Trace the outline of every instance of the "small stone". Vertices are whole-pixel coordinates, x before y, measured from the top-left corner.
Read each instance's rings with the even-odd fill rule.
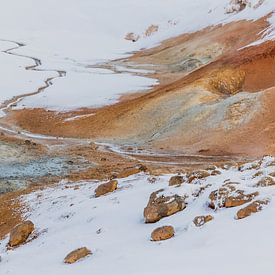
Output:
[[[15,247],[20,245],[26,242],[31,233],[34,231],[34,224],[30,221],[26,221],[18,225],[11,231],[8,245],[11,247]]]
[[[176,175],[178,176],[174,176],[170,178],[169,182],[169,186],[180,185],[184,182],[184,180],[182,176]]]
[[[213,216],[209,215],[205,216],[198,216],[194,218],[193,223],[198,227],[199,227],[212,220],[213,220]]]
[[[154,241],[160,241],[169,239],[173,237],[175,233],[175,231],[173,227],[171,226],[161,226],[163,227],[156,228],[151,234],[151,240]]]
[[[95,196],[98,197],[114,191],[117,189],[118,181],[114,180],[112,180],[106,183],[104,183],[98,186],[95,191]]]
[[[85,257],[91,254],[92,254],[90,250],[85,247],[83,247],[78,249],[77,249],[71,252],[65,257],[64,262],[64,263],[68,264],[72,264]]]
[[[222,173],[218,170],[213,170],[211,173],[212,176],[220,175]]]
[[[269,200],[265,199],[267,200],[258,200],[251,203],[245,207],[241,209],[237,212],[236,219],[241,219],[245,218],[249,216],[253,213],[255,213],[261,211],[263,207],[263,205],[267,205],[269,202]]]
[[[255,178],[263,175],[263,172],[261,171],[259,171],[253,175],[252,178]]]

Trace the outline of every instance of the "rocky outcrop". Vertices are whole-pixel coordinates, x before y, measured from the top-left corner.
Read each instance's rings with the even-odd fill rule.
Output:
[[[65,257],[64,262],[64,263],[68,264],[72,264],[89,255],[93,253],[88,249],[86,247],[82,247],[82,248],[77,249],[71,252]]]
[[[213,216],[209,215],[205,215],[207,216],[198,216],[194,218],[193,222],[195,225],[195,226],[199,227],[212,220],[213,220]]]
[[[169,186],[180,185],[184,182],[184,180],[183,176],[182,176],[176,175],[178,176],[174,176],[170,178],[169,182]]]
[[[11,231],[8,245],[11,247],[15,247],[20,245],[26,242],[31,233],[34,231],[34,224],[30,221],[26,221],[18,225]]]
[[[262,210],[263,206],[268,204],[269,202],[269,200],[265,199],[267,200],[258,200],[251,203],[245,207],[241,209],[237,212],[236,219],[242,219],[247,217],[254,213],[256,213]]]
[[[117,189],[118,181],[114,180],[112,180],[106,183],[101,184],[96,188],[95,192],[95,196],[98,197],[99,197],[108,193],[115,191]]]
[[[171,226],[161,226],[163,227],[156,228],[151,234],[151,240],[154,241],[161,241],[169,239],[173,237],[175,233],[175,231],[173,227]]]
[[[144,210],[144,215],[145,223],[154,223],[165,217],[172,215],[182,210],[186,207],[186,205],[184,201],[184,198],[177,195],[168,196],[160,195],[159,194],[165,190],[162,189],[152,193],[149,199],[149,201],[147,205]]]
[[[209,85],[210,89],[222,94],[226,94],[233,95],[241,91],[245,81],[245,73],[242,71],[237,70],[225,69],[226,70],[221,70],[217,72],[212,74],[212,75],[209,79]]]
[[[251,201],[251,200],[260,193],[256,192],[248,194],[247,194],[242,190],[237,190],[235,186],[231,184],[225,184],[220,188],[211,192],[209,196],[209,207],[213,209],[222,208],[222,207],[229,208],[239,206]]]

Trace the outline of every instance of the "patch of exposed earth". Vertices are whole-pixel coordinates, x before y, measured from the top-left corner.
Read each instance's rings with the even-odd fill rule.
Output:
[[[0,138],[0,193],[26,188],[17,192],[1,196],[0,211],[2,215],[0,222],[0,240],[21,218],[21,212],[24,208],[18,199],[19,195],[59,182],[62,178],[69,181],[94,180],[105,180],[129,176],[145,169],[152,176],[168,173],[184,173],[214,164],[219,167],[227,167],[239,164],[266,154],[274,155],[275,151],[274,142],[274,105],[275,42],[271,41],[256,46],[244,47],[260,38],[260,32],[269,27],[265,17],[257,21],[243,21],[208,28],[199,32],[183,35],[163,42],[160,46],[139,52],[126,59],[116,60],[99,66],[117,71],[137,70],[136,74],[160,79],[160,85],[150,92],[125,96],[117,104],[96,109],[83,109],[65,113],[59,113],[41,109],[13,110],[10,104],[5,110],[7,116],[1,119],[0,124],[3,134]]]
[[[170,154],[190,155],[260,157],[266,154],[274,154],[274,116],[275,99],[274,95],[275,51],[275,41],[270,41],[254,46],[248,46],[261,38],[261,32],[268,27],[268,16],[256,21],[240,21],[208,28],[194,33],[184,35],[165,41],[157,47],[135,53],[131,57],[99,65],[101,67],[112,69],[117,72],[121,70],[155,70],[146,76],[159,78],[160,85],[148,93],[130,95],[117,104],[96,109],[85,109],[67,113],[60,113],[39,109],[10,110],[9,114],[3,122],[34,133],[69,138],[87,138],[97,142],[115,144],[119,146],[127,145],[136,149],[140,148]],[[147,74],[143,72],[137,71],[136,74]],[[45,123],[51,127],[44,127]]]

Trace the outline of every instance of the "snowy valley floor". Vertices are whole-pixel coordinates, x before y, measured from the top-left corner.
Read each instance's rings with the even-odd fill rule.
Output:
[[[141,173],[119,180],[118,188],[115,192],[96,198],[94,192],[97,186],[103,182],[96,181],[82,182],[71,182],[61,181],[58,185],[20,197],[25,206],[24,217],[35,223],[35,232],[28,243],[15,249],[7,250],[8,235],[0,244],[1,262],[0,274],[37,274],[38,270],[40,275],[85,274],[153,274],[164,275],[172,273],[194,275],[206,274],[221,275],[233,274],[250,275],[257,274],[272,275],[274,268],[274,255],[273,251],[275,244],[274,234],[275,222],[274,216],[275,206],[274,202],[275,186],[255,187],[259,181],[270,174],[274,185],[275,159],[271,157],[265,157],[264,159],[236,167],[215,168],[222,173],[202,179],[195,179],[190,183],[186,182],[179,186],[167,186],[171,175],[153,177],[145,173]],[[241,220],[235,219],[238,210],[248,205],[251,201],[238,207],[212,209],[208,207],[210,193],[228,184],[248,193],[260,192],[253,200],[269,200],[261,211]],[[187,208],[156,223],[144,224],[143,209],[147,204],[150,194],[162,188],[165,196],[175,194],[186,197]],[[160,242],[151,242],[150,235],[153,230],[161,225],[172,225],[175,229],[175,235],[172,239]],[[90,248],[93,254],[72,265],[63,264],[63,259],[70,251],[83,246]],[[214,219],[201,227],[196,227],[193,223],[194,217],[211,214]],[[202,187],[207,187],[201,192]]]

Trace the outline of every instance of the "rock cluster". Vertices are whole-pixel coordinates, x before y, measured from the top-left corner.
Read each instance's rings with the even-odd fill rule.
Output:
[[[249,194],[244,194],[246,193],[242,190],[237,190],[236,187],[231,184],[225,184],[220,188],[211,192],[209,196],[209,200],[210,200],[209,204],[208,204],[210,208],[215,209],[224,207],[227,208],[239,206],[248,202],[252,201],[253,198],[259,194],[258,192],[254,192]]]

